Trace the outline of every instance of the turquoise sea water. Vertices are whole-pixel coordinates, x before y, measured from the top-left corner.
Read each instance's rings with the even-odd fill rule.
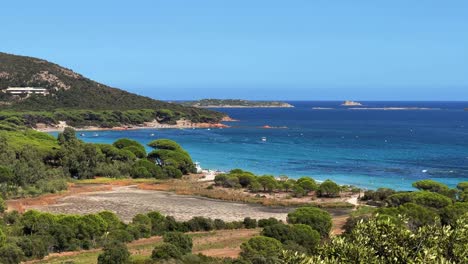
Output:
[[[431,108],[431,110],[408,110],[402,111],[380,110],[352,110],[339,106],[341,102],[290,102],[296,108],[217,109],[241,121],[228,123],[233,128],[225,129],[171,129],[119,131],[100,131],[98,136],[93,136],[94,132],[84,132],[86,136],[79,136],[85,141],[90,142],[111,143],[119,138],[125,137],[134,139],[145,144],[156,138],[168,138],[176,141],[189,151],[195,161],[199,161],[203,168],[226,170],[241,168],[260,174],[287,175],[291,177],[309,176],[319,180],[331,179],[342,184],[351,184],[366,188],[388,187],[402,190],[411,189],[411,183],[420,179],[431,178],[445,183],[453,187],[459,182],[468,180],[468,111],[463,111],[463,107],[468,107],[468,102],[364,102],[365,107],[410,107]],[[264,129],[264,125],[287,128]],[[334,109],[313,109],[318,107]],[[261,137],[266,137],[267,141],[263,142]]]

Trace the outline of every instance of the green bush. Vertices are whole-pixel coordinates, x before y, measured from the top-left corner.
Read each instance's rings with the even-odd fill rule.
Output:
[[[252,229],[257,227],[257,220],[255,219],[249,218],[251,217],[245,217],[243,221],[244,227],[248,229]]]
[[[270,263],[274,264],[279,262],[279,256],[281,253],[282,247],[281,242],[273,238],[261,236],[257,236],[245,242],[241,246],[241,252],[240,254],[241,258],[249,262],[249,263],[258,264]]]
[[[156,260],[156,261],[160,260],[179,259],[181,258],[183,254],[181,252],[178,247],[170,243],[162,243],[160,244],[155,246],[155,247],[152,252],[151,257],[152,260]]]
[[[298,209],[288,214],[287,219],[288,223],[293,224],[305,224],[311,226],[315,230],[319,232],[322,237],[327,237],[331,229],[332,225],[332,219],[329,213],[325,211],[318,208],[310,207],[303,207]]]
[[[0,197],[0,213],[6,212],[5,211],[7,208],[6,202],[3,200],[4,199]]]
[[[24,260],[24,254],[21,249],[17,246],[13,244],[7,244],[1,247],[0,248],[0,263],[5,264],[17,264]]]
[[[210,231],[214,229],[214,225],[213,220],[208,218],[202,217],[194,217],[185,223],[187,224],[187,225],[190,231]]]
[[[192,247],[193,245],[192,238],[180,232],[168,232],[163,235],[163,240],[164,242],[172,244],[177,247],[182,254],[187,254],[192,252]]]
[[[267,219],[262,219],[258,220],[258,227],[265,227],[273,225],[280,223],[280,221],[275,218],[271,217]]]
[[[130,262],[130,253],[128,250],[126,245],[122,243],[117,242],[113,242],[106,245],[103,249],[103,253],[101,253],[98,257],[98,264],[126,264]]]
[[[453,204],[446,207],[441,210],[441,220],[444,225],[447,225],[454,226],[458,219],[460,219],[467,211],[468,213],[468,202],[457,202]]]

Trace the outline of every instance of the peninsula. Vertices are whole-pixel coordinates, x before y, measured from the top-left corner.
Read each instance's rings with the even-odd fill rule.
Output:
[[[285,102],[275,101],[254,101],[238,99],[203,99],[196,101],[189,101],[181,102],[182,105],[187,106],[202,108],[290,108],[295,106]]]
[[[345,101],[340,105],[345,106],[362,106],[362,104],[358,102],[352,101],[346,100],[348,101]]]
[[[44,131],[62,130],[66,127],[95,130],[116,128],[120,129],[150,127],[155,128],[167,128],[222,127],[221,121],[227,118],[225,114],[207,109],[201,109],[174,103],[170,103],[142,96],[96,82],[62,66],[37,58],[9,54],[0,52],[0,128],[9,128],[22,124],[28,127]]]

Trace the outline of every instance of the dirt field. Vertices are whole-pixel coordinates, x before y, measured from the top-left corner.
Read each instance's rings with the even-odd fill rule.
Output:
[[[287,213],[294,208],[278,207],[275,208],[256,205],[219,201],[219,200],[183,195],[179,195],[169,192],[146,190],[139,189],[135,186],[113,186],[111,190],[98,190],[94,192],[74,194],[55,198],[53,204],[37,205],[32,205],[25,208],[55,213],[80,214],[92,213],[107,210],[113,211],[120,216],[123,221],[127,222],[131,221],[132,217],[139,213],[146,213],[150,211],[158,211],[164,214],[173,216],[178,220],[188,220],[195,216],[202,216],[212,218],[218,218],[228,221],[242,220],[246,217],[259,219],[272,217],[283,220],[286,220]]]

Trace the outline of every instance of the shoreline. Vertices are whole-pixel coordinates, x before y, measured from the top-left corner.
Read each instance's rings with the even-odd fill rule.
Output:
[[[188,120],[179,120],[174,124],[166,124],[160,123],[155,120],[151,122],[146,122],[141,125],[124,125],[115,127],[105,128],[96,126],[76,127],[70,126],[64,121],[59,121],[59,124],[54,126],[38,123],[34,129],[40,132],[62,132],[67,127],[75,129],[77,131],[125,131],[130,130],[153,129],[178,129],[193,128],[191,129],[200,128],[229,128],[229,126],[220,122],[234,122],[239,121],[229,117],[225,117],[218,123],[194,123]]]
[[[294,106],[292,105],[287,105],[269,106],[250,106],[232,105],[222,105],[218,106],[214,105],[210,105],[206,106],[195,106],[193,107],[200,108],[294,108]]]

